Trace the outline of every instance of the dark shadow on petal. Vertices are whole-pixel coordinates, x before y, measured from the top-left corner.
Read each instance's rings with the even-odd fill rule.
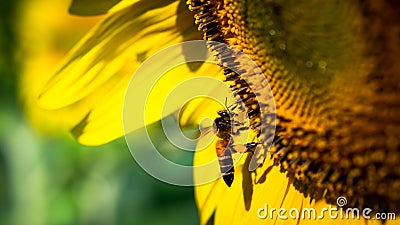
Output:
[[[85,117],[83,117],[79,123],[74,127],[71,129],[71,133],[77,138],[78,138],[83,134],[84,130],[84,129],[88,123],[88,119],[90,115],[91,112],[88,112]]]
[[[292,184],[292,179],[289,178],[285,192],[285,193],[281,202],[280,207],[281,209],[282,207],[282,206],[285,200],[290,189],[290,187]]]
[[[215,217],[215,212],[214,212],[209,219],[205,225],[214,225]]]
[[[73,0],[71,4],[69,9],[69,13],[73,15],[84,16],[89,16],[100,15],[106,13],[108,10],[121,1],[122,0]]]
[[[266,180],[267,174],[272,170],[273,166],[274,165],[272,165],[268,167],[263,173],[258,180],[257,182],[256,180],[256,184],[261,184],[265,182]]]
[[[148,57],[148,51],[142,51],[144,52],[137,53],[136,56],[137,61],[142,62],[144,62]]]
[[[252,172],[248,169],[252,156],[252,154],[247,154],[247,157],[242,169],[243,178],[242,185],[244,201],[244,205],[247,212],[250,209],[251,205],[252,198],[253,194],[253,185],[251,175]]]
[[[177,30],[185,40],[202,40],[202,32],[198,31],[196,26],[194,22],[195,21],[194,17],[194,13],[189,10],[186,4],[186,0],[180,0],[179,5],[177,11],[177,19],[176,23],[177,27]],[[208,55],[207,48],[196,48],[196,52],[193,52],[193,49],[189,49],[183,45],[182,50],[184,55],[186,59],[192,58],[189,54],[196,54],[200,58],[204,57],[204,61]],[[195,62],[186,64],[192,72],[196,71],[202,66],[204,62]]]
[[[297,219],[297,221],[296,225],[299,225],[301,221],[301,217],[300,215]],[[303,210],[303,200],[304,202],[303,198],[301,201],[302,201],[301,206],[299,210],[299,212],[302,212]]]

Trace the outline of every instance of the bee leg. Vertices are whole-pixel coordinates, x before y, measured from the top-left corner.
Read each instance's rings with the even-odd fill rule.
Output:
[[[239,135],[242,131],[246,131],[249,130],[249,127],[246,127],[241,124],[234,124],[235,128],[237,127],[241,127],[237,129],[233,129],[232,131],[232,135]]]
[[[242,131],[245,131],[249,130],[249,127],[242,127],[237,130],[238,133]]]
[[[256,148],[259,143],[255,142],[250,142],[252,143],[248,143],[244,145],[246,148],[246,152],[252,152],[254,155],[254,152]]]

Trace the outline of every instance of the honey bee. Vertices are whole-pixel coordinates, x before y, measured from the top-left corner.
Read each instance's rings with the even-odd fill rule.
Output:
[[[222,177],[227,186],[229,187],[232,185],[234,178],[234,165],[232,155],[232,153],[236,153],[236,151],[233,147],[233,142],[232,135],[233,134],[232,126],[234,122],[232,118],[234,114],[227,110],[221,110],[216,113],[220,116],[215,119],[213,124],[214,132],[219,139],[216,143],[216,152]],[[258,143],[252,142],[243,145],[246,147],[246,152],[248,151],[253,152],[256,147]],[[247,129],[245,126],[243,129]]]
[[[231,144],[228,148],[228,145],[231,140],[232,125],[231,114],[226,110],[221,110],[217,112],[219,116],[214,121],[214,131],[216,135],[219,139],[216,144],[216,152],[218,159],[219,164],[222,177],[227,186],[230,187],[234,179],[234,166],[232,156]]]

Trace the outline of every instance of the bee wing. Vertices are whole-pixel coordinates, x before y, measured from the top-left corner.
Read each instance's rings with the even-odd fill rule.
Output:
[[[198,136],[201,138],[203,138],[207,136],[213,134],[211,135],[215,135],[216,134],[213,127],[212,126],[209,126],[205,127],[201,127],[199,130],[200,135]]]

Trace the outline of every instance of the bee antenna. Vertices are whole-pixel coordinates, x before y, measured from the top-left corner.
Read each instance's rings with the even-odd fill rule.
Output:
[[[230,113],[231,113],[230,109],[230,105],[229,107],[227,101],[227,96],[225,99],[225,106],[229,114]]]

